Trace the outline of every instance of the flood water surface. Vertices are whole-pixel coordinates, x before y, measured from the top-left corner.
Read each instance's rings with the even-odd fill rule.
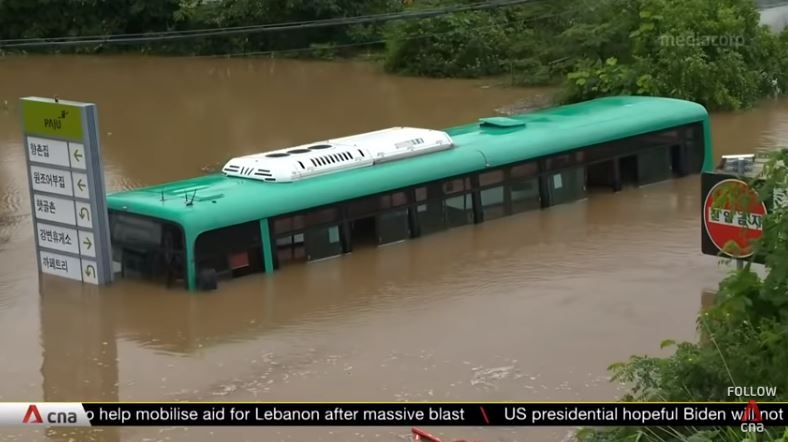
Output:
[[[433,80],[387,76],[370,64],[258,60],[45,57],[0,60],[0,354],[0,401],[116,401],[153,400],[247,401],[612,400],[619,392],[607,379],[606,366],[636,353],[656,353],[663,338],[694,339],[694,320],[705,288],[714,287],[722,274],[714,259],[700,255],[699,177],[694,176],[612,194],[595,194],[587,200],[458,229],[376,249],[363,249],[343,257],[221,283],[219,291],[195,294],[128,280],[100,289],[37,276],[17,101],[25,95],[51,96],[97,103],[108,190],[120,190],[192,176],[231,157],[396,125],[442,128],[510,109],[544,103],[550,90],[491,87],[488,81]],[[408,433],[404,428],[223,428],[36,431],[0,429],[0,440],[202,441],[223,440],[398,441]],[[774,101],[746,113],[713,116],[715,154],[738,153],[780,143],[788,134],[788,101]],[[493,441],[560,440],[571,429],[451,429],[435,431],[445,438]]]

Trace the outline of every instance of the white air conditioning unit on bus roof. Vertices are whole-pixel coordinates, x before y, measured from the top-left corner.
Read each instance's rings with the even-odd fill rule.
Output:
[[[222,169],[224,175],[270,182],[292,182],[311,177],[353,169],[453,148],[453,140],[444,132],[435,130],[404,127],[395,127],[386,129],[261,153],[236,157],[227,162]]]
[[[444,150],[453,147],[453,142],[449,135],[442,131],[428,129],[405,127],[395,127],[357,135],[331,140],[332,143],[355,146],[369,151],[376,163],[389,161]]]

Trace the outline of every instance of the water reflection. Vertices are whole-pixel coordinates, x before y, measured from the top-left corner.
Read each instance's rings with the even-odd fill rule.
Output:
[[[96,288],[87,286],[79,287],[73,284],[52,278],[42,277],[40,281],[41,301],[40,305],[41,325],[43,400],[50,402],[119,401],[118,363],[113,311],[106,308],[106,304]],[[49,429],[46,433],[48,438],[57,441],[120,441],[117,429],[61,429]]]

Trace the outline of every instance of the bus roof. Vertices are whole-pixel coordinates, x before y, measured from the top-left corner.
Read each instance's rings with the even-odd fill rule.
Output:
[[[288,183],[270,183],[215,174],[110,194],[107,205],[111,209],[173,221],[183,226],[185,232],[193,236],[205,231],[320,206],[502,165],[561,153],[569,150],[695,122],[707,121],[708,115],[704,107],[696,103],[682,100],[657,97],[620,96],[603,98],[506,117],[486,118],[474,123],[447,129],[455,144],[456,148],[420,156]],[[186,205],[187,196],[194,202]]]

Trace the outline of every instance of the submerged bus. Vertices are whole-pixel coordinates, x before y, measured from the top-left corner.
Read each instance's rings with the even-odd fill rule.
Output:
[[[668,98],[623,96],[603,98],[511,116],[482,118],[477,122],[444,130],[398,127],[233,158],[218,173],[108,195],[114,277],[154,279],[199,290],[215,289],[220,280],[257,272],[272,272],[286,265],[342,255],[368,244],[381,245],[585,198],[590,187],[604,186],[616,192],[626,185],[643,185],[713,169],[708,112],[697,103]]]

